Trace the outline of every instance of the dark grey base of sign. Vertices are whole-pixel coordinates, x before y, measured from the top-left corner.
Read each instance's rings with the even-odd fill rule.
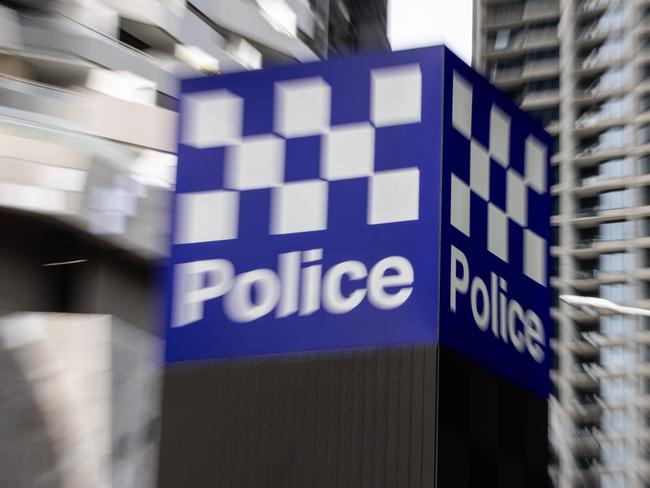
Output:
[[[159,488],[198,487],[256,488],[423,487],[547,487],[546,402],[453,352],[433,345],[374,351],[316,355],[279,359],[228,361],[208,364],[168,366],[165,373],[159,479]]]

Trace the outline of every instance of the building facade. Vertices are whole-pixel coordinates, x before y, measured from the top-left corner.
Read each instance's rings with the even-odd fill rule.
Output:
[[[650,115],[650,59],[646,53],[650,40],[650,2],[639,0],[474,0],[474,65],[544,125],[554,138],[553,174],[554,242],[551,249],[555,303],[552,313],[557,327],[552,344],[556,354],[550,415],[551,476],[557,486],[650,487],[650,336],[648,323],[639,317],[588,313],[559,302],[559,294],[569,294],[602,297],[620,304],[648,307],[650,296]]]
[[[343,1],[275,0],[13,0],[0,3],[0,222],[4,230],[0,250],[0,389],[0,485],[58,487],[153,487],[156,471],[161,351],[158,291],[158,264],[165,256],[168,243],[169,197],[175,178],[175,152],[179,78],[315,60],[338,51],[387,48],[385,16],[373,22]],[[334,30],[350,33],[333,46]],[[353,12],[346,16],[329,17],[333,11]],[[385,2],[379,1],[375,13],[385,12]]]

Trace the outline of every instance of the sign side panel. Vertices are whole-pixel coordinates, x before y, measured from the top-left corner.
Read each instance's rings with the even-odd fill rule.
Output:
[[[548,395],[551,327],[549,310],[551,301],[549,277],[550,209],[549,177],[551,148],[549,135],[486,80],[447,50],[445,64],[445,87],[441,269],[440,342],[473,359],[543,396]]]

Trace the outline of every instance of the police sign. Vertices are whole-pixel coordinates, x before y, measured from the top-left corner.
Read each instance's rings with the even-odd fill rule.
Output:
[[[548,238],[549,232],[548,135],[487,82],[442,46],[187,80],[182,83],[181,118],[177,185],[174,203],[173,238],[168,277],[167,362],[307,351],[440,342],[545,395],[548,385]]]

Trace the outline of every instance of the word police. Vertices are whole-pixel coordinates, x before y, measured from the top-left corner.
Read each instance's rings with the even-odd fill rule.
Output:
[[[231,321],[241,323],[250,322],[265,316],[275,310],[275,317],[280,318],[296,314],[304,316],[312,314],[322,307],[331,314],[344,314],[354,309],[366,298],[371,305],[379,309],[394,309],[404,304],[411,294],[414,280],[414,271],[410,262],[402,256],[390,256],[381,260],[369,269],[360,261],[351,260],[335,264],[323,273],[322,249],[314,249],[302,252],[297,251],[280,254],[278,258],[277,272],[267,268],[257,269],[236,275],[233,264],[225,259],[204,260],[178,264],[174,267],[175,277],[173,327],[186,326],[203,318],[203,308],[206,301],[222,297],[224,313]],[[353,290],[345,294],[341,291],[344,279],[352,285]]]
[[[497,276],[494,272],[490,273],[490,287],[489,292],[486,282],[478,276],[474,276],[470,283],[470,271],[467,256],[452,244],[451,249],[450,297],[450,308],[452,312],[456,312],[458,295],[466,296],[469,291],[472,315],[478,328],[484,332],[491,331],[496,338],[501,338],[504,342],[512,344],[518,352],[522,353],[526,351],[537,363],[542,363],[545,355],[544,351],[545,337],[543,324],[538,315],[532,310],[525,310],[516,300],[507,298],[507,283],[505,279]]]

